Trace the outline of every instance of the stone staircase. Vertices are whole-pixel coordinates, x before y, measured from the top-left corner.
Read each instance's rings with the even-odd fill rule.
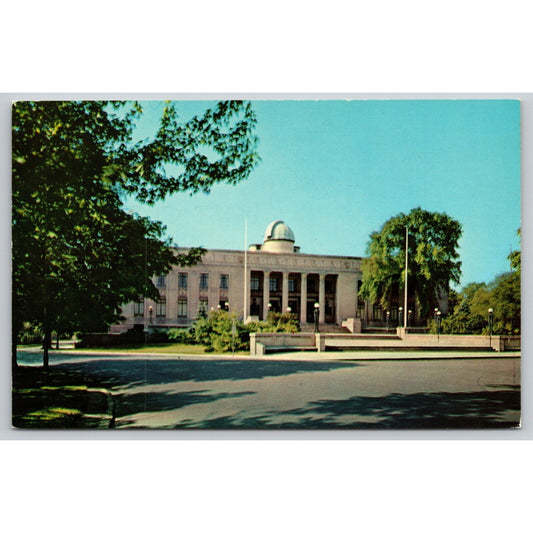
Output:
[[[334,324],[321,324],[319,327],[319,332],[322,333],[348,334],[351,333],[347,328]],[[301,326],[301,332],[314,332],[314,324],[305,324]]]

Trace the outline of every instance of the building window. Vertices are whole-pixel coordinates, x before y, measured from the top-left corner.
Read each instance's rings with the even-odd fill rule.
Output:
[[[156,284],[157,288],[165,288],[166,286],[166,275],[159,275],[156,280]]]
[[[398,319],[398,307],[396,306],[392,307],[391,306],[390,315],[390,319],[394,321],[397,321]]]
[[[208,287],[208,283],[209,275],[205,273],[204,274],[200,274],[200,279],[199,288],[202,289],[207,289]]]
[[[326,279],[325,282],[325,292],[330,294],[334,292],[334,281],[331,279]]]
[[[289,277],[288,284],[288,288],[289,292],[295,292],[296,290],[296,280],[294,279],[290,279]]]
[[[134,302],[134,316],[144,316],[144,300],[139,301],[141,302]]]
[[[358,304],[357,309],[356,318],[363,318],[364,314],[364,304]]]
[[[204,317],[207,313],[208,305],[208,300],[203,299],[199,301],[198,312],[199,315],[204,315]]]
[[[276,278],[270,278],[269,281],[269,290],[272,291],[277,291],[278,289],[278,279]]]
[[[257,277],[252,277],[250,281],[250,286],[251,290],[256,291],[260,290],[259,289],[259,278]]]
[[[374,305],[373,308],[373,320],[377,321],[381,321],[382,319],[382,309],[381,305]]]
[[[156,316],[159,317],[165,317],[166,315],[166,301],[165,299],[161,299],[156,302]]]
[[[229,275],[225,274],[221,274],[220,277],[220,289],[228,289],[229,287]]]
[[[187,299],[178,299],[178,316],[179,318],[183,318],[187,317]]]
[[[178,276],[178,287],[181,288],[187,288],[188,286],[188,274],[186,273],[179,273]]]

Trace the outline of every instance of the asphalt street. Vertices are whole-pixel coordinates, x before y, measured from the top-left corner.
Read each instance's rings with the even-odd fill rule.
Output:
[[[150,356],[95,356],[51,354],[51,365],[93,377],[113,394],[115,428],[160,428],[281,429],[348,428],[493,428],[516,427],[520,420],[520,358],[366,361],[249,360],[245,358]],[[19,364],[40,364],[42,360],[38,353],[19,353]]]

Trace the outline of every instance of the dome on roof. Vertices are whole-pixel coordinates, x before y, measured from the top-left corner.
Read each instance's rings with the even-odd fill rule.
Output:
[[[295,242],[294,232],[281,220],[277,220],[269,224],[265,232],[264,238],[264,242],[275,240],[276,241],[282,240],[283,241],[289,241],[293,243]]]

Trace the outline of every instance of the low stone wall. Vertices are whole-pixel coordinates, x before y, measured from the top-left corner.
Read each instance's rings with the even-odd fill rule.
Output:
[[[367,334],[297,333],[250,333],[250,355],[264,355],[267,351],[314,350],[321,352],[329,349],[354,350],[421,350],[478,351],[500,351],[520,350],[520,337],[471,335],[444,335],[414,334],[406,333],[402,328],[398,328],[398,335],[374,334]]]
[[[267,351],[282,350],[316,349],[316,333],[302,333],[250,333],[250,351],[251,355],[264,355]]]
[[[361,319],[357,318],[349,318],[341,322],[342,327],[344,327],[354,334],[361,333],[362,329],[362,326]]]

